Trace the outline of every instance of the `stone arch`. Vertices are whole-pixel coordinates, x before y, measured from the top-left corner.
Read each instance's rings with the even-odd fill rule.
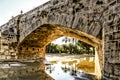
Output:
[[[58,38],[63,36],[67,36],[75,38],[92,46],[95,47],[96,53],[95,57],[96,56],[95,62],[98,64],[95,64],[95,70],[96,74],[101,76],[101,70],[103,69],[101,69],[103,65],[102,64],[102,60],[103,60],[102,56],[99,55],[102,55],[102,40],[101,40],[98,38],[88,34],[84,32],[82,32],[78,30],[63,26],[55,24],[45,24],[32,31],[28,36],[27,35],[21,43],[19,43],[18,49],[18,58],[23,58],[23,57],[27,59],[32,59],[33,57],[33,59],[41,57],[43,57],[44,59],[45,55],[45,49],[46,45],[53,41],[54,40]],[[20,50],[19,48],[21,47],[24,49]],[[25,48],[28,48],[28,50],[25,50]],[[33,49],[34,47],[34,51]]]

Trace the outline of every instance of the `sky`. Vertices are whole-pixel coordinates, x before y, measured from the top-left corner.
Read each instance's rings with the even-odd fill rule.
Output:
[[[52,43],[60,45],[65,44],[67,44],[61,40],[65,38],[65,36],[62,37],[61,37],[53,41],[52,42]]]
[[[16,15],[20,14],[21,9],[23,12],[24,13],[42,4],[50,0],[0,0],[0,26],[4,24],[9,21],[12,17],[12,16],[16,16]]]
[[[0,0],[0,26],[4,24],[9,21],[12,17],[12,16],[16,16],[16,15],[20,14],[21,9],[23,12],[24,13],[42,4],[50,0]],[[62,37],[58,39],[52,42],[53,43],[61,45],[66,43],[61,42],[63,41],[61,40],[65,37]]]

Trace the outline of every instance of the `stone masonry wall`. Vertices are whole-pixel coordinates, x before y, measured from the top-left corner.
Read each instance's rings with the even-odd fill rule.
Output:
[[[107,22],[105,28],[105,50],[104,54],[105,58],[104,59],[105,62],[104,65],[105,63],[104,67],[104,71],[103,75],[104,74],[103,78],[106,80],[120,80],[120,0],[115,0],[113,1],[111,0],[112,5],[111,3],[110,6],[107,8],[109,9],[107,13]]]

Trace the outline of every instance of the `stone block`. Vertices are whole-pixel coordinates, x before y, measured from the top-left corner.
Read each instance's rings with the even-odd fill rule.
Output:
[[[114,65],[114,73],[116,76],[120,76],[120,64],[116,65]]]

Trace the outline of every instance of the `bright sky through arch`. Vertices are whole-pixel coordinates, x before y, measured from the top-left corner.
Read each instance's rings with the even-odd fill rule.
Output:
[[[4,24],[10,20],[12,16],[16,16],[16,15],[20,14],[21,9],[23,12],[24,13],[42,4],[50,0],[0,0],[0,26]]]
[[[52,43],[60,45],[65,44],[65,42],[61,41],[66,37],[64,36],[59,38],[58,38],[51,42]]]

